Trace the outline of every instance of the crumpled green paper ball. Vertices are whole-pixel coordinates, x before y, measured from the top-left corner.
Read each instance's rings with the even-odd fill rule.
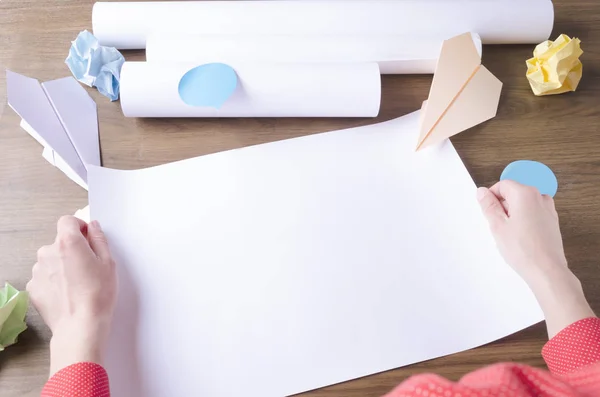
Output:
[[[27,292],[17,290],[9,284],[7,282],[4,288],[0,289],[0,351],[4,351],[4,348],[16,343],[19,334],[26,330],[25,316],[28,309],[29,299]]]

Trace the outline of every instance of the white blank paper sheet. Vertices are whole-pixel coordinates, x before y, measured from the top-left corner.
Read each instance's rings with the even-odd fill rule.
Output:
[[[508,335],[542,320],[542,313],[527,286],[500,257],[476,200],[473,181],[450,143],[415,154],[419,114],[413,114],[381,124],[321,134],[210,155],[137,171],[91,168],[89,175],[91,217],[101,222],[118,263],[120,290],[107,362],[114,397],[211,396],[282,397],[476,347]]]
[[[188,62],[201,64],[218,61],[226,63],[245,62],[293,62],[319,63],[378,62],[382,74],[425,74],[434,73],[444,39],[435,36],[413,38],[385,35],[326,35],[322,36],[300,35],[199,35],[159,33],[148,37],[146,44],[146,59],[150,62]],[[474,35],[474,41],[481,55],[482,43],[478,35]]]
[[[311,35],[319,37],[330,35],[347,35],[370,36],[377,35],[402,36],[407,40],[414,40],[434,34],[442,40],[467,32],[479,33],[485,44],[538,43],[549,38],[554,23],[554,10],[552,0],[302,0],[289,1],[184,1],[162,2],[99,2],[94,5],[92,16],[93,32],[102,45],[114,46],[120,49],[140,49],[145,47],[147,38],[154,33],[179,33],[190,35]]]

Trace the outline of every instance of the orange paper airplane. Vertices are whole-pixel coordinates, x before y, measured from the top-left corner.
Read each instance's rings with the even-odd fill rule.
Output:
[[[424,102],[421,111],[421,118],[420,131],[417,150],[437,143],[496,116],[502,86],[502,82],[495,77],[490,71],[481,64],[481,57],[478,52],[470,32],[445,41],[443,45],[434,77],[428,100]]]

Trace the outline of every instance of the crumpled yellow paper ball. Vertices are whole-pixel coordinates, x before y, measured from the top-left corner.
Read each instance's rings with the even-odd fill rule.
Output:
[[[578,38],[571,39],[569,36],[562,34],[554,42],[549,40],[542,43],[537,46],[534,51],[534,57],[526,61],[528,69],[527,76],[534,94],[538,96],[559,94],[571,91],[575,91],[581,79],[583,67],[579,58],[583,53],[580,46],[581,42]]]

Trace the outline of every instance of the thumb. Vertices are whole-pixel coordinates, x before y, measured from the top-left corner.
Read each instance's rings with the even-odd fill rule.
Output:
[[[108,242],[104,233],[102,230],[98,221],[92,221],[88,226],[88,231],[87,236],[88,242],[90,246],[93,251],[101,260],[106,261],[111,260],[111,256],[108,244]]]
[[[506,220],[508,217],[505,211],[503,206],[495,195],[487,188],[482,187],[477,190],[477,198],[482,210],[490,225],[495,225]]]

